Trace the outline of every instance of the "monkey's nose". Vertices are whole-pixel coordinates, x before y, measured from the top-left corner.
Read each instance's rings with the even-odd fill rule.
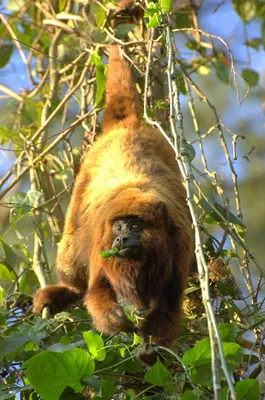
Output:
[[[117,243],[124,244],[128,241],[128,237],[124,236],[122,237],[117,237],[116,240]]]

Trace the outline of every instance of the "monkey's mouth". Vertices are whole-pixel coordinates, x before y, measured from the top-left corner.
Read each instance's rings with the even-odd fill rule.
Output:
[[[124,247],[120,249],[118,253],[117,252],[116,257],[121,258],[132,258],[139,257],[140,253],[140,250],[138,246],[127,246],[129,247]]]

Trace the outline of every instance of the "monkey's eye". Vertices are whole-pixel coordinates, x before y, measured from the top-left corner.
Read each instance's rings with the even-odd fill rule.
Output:
[[[138,224],[134,224],[131,226],[131,230],[132,230],[136,231],[140,229],[140,226]]]
[[[114,228],[116,231],[120,231],[121,229],[121,225],[120,224],[116,224],[114,227]]]

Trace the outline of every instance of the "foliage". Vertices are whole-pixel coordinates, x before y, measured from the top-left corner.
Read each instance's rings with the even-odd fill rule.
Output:
[[[198,29],[197,8],[189,4],[180,10],[172,0],[149,1],[144,13],[144,30],[132,17],[124,16],[124,23],[113,25],[116,3],[90,1],[90,7],[82,7],[80,1],[68,0],[34,2],[8,0],[1,16],[0,35],[3,44],[0,50],[0,67],[4,72],[16,58],[28,75],[28,88],[11,90],[8,80],[0,89],[7,97],[4,122],[0,129],[0,142],[4,149],[11,152],[14,164],[0,182],[3,213],[8,210],[9,225],[0,236],[0,330],[1,385],[0,400],[17,398],[33,400],[82,399],[161,399],[172,398],[188,400],[212,399],[214,391],[212,361],[218,346],[213,348],[207,325],[204,291],[209,289],[228,373],[233,377],[234,389],[238,399],[257,400],[262,397],[258,378],[264,369],[262,336],[264,331],[263,301],[259,294],[265,278],[264,269],[247,246],[236,173],[227,143],[233,139],[235,152],[237,140],[224,125],[212,103],[197,85],[197,78],[212,79],[226,85],[233,81],[241,101],[237,78],[246,91],[259,84],[259,74],[251,68],[245,68],[237,74],[229,47],[221,39]],[[77,173],[83,149],[91,147],[102,126],[108,45],[113,42],[125,43],[126,52],[137,71],[136,80],[142,96],[150,65],[154,72],[144,100],[146,119],[159,120],[168,134],[170,127],[168,93],[165,89],[167,67],[166,34],[170,21],[170,38],[180,34],[185,42],[182,48],[175,48],[174,69],[169,76],[188,101],[194,132],[179,147],[180,156],[191,162],[198,225],[204,234],[203,249],[209,268],[209,279],[203,284],[200,274],[193,272],[186,291],[182,329],[174,350],[157,347],[157,363],[148,369],[137,361],[136,354],[142,344],[141,337],[124,334],[108,337],[94,331],[88,314],[79,305],[48,320],[31,315],[32,296],[37,286],[54,282],[53,268],[57,244],[61,238],[65,213],[64,204],[68,202],[73,178]],[[245,46],[256,51],[265,46],[265,8],[263,2],[233,0],[233,7],[244,23],[249,24],[254,18],[261,24],[260,37],[245,41]],[[208,140],[214,140],[230,169],[232,193],[225,193],[223,180],[209,164]],[[207,106],[212,114],[206,130],[200,121],[196,96]],[[229,398],[227,378],[218,358],[215,371],[220,371],[221,399]],[[156,29],[154,63],[147,56],[151,29]],[[230,267],[238,264],[244,283],[237,283]],[[128,306],[125,311],[137,326],[139,315]],[[116,254],[115,250],[102,249],[101,256],[107,258]],[[252,333],[253,343],[242,338],[245,333]],[[251,274],[253,265],[259,276],[253,281]],[[85,137],[85,146],[80,145],[80,135]],[[184,57],[186,50],[192,57]]]

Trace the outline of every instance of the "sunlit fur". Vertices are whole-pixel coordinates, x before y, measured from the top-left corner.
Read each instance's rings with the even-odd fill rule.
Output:
[[[117,45],[111,48],[107,78],[107,92],[103,134],[86,156],[76,180],[66,218],[63,237],[59,247],[57,262],[59,285],[45,288],[37,292],[34,301],[34,310],[39,313],[47,303],[54,312],[61,310],[78,298],[83,298],[84,303],[93,319],[94,326],[99,330],[111,334],[121,331],[132,331],[136,328],[125,316],[116,298],[123,298],[138,308],[147,310],[147,316],[138,330],[147,342],[149,334],[153,336],[153,342],[163,345],[170,346],[179,334],[182,296],[186,285],[189,268],[194,258],[194,242],[190,216],[185,199],[186,195],[181,179],[174,152],[166,140],[158,131],[144,126],[140,120],[140,107],[130,67],[126,60],[121,57]],[[113,241],[112,225],[115,220],[128,216],[135,216],[147,220],[147,226],[141,237],[143,252],[140,260],[123,259],[116,257],[105,259],[101,257],[100,251],[111,249]]]

